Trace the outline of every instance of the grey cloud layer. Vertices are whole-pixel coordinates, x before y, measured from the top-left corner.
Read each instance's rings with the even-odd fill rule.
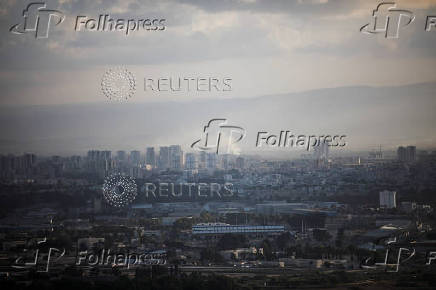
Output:
[[[434,84],[393,88],[379,88],[357,87],[315,91],[299,94],[277,94],[331,86],[403,84],[413,82],[436,81],[436,32],[424,32],[425,16],[436,15],[435,1],[397,1],[399,6],[413,10],[417,17],[415,22],[402,30],[400,40],[387,40],[380,36],[359,34],[359,28],[370,21],[372,11],[380,1],[354,0],[305,0],[295,1],[277,0],[155,1],[109,0],[91,1],[77,0],[47,1],[48,7],[63,11],[67,16],[66,21],[51,30],[49,39],[35,40],[32,35],[14,35],[8,32],[11,25],[22,21],[22,11],[29,1],[2,0],[0,4],[0,44],[1,130],[0,151],[8,152],[35,151],[44,153],[82,151],[95,147],[115,149],[138,149],[145,144],[188,143],[197,138],[205,121],[215,117],[231,118],[235,123],[259,130],[301,129],[306,134],[316,129],[349,133],[355,148],[381,144],[392,146],[404,142],[426,146],[436,145]],[[169,76],[174,71],[185,74],[225,75],[234,78],[235,94],[227,97],[270,95],[264,98],[215,100],[205,99],[193,101],[182,98],[175,103],[162,103],[163,95],[146,98],[139,91],[130,104],[82,105],[86,102],[106,102],[98,87],[101,76],[108,66],[125,65],[144,74],[154,70],[157,76]],[[133,18],[154,17],[167,19],[164,32],[139,32],[126,36],[121,32],[74,32],[74,18],[78,15],[96,17],[100,14],[109,14],[116,18]],[[57,104],[61,106],[13,108],[5,107],[12,104],[27,105]],[[141,101],[154,101],[154,104],[135,104]],[[265,118],[260,121],[258,112],[263,112]]]
[[[341,0],[333,1],[183,1],[123,1],[115,0],[93,1],[66,0],[61,4],[50,0],[47,4],[66,13],[68,18],[61,28],[52,29],[50,39],[46,41],[36,41],[29,35],[22,37],[8,33],[7,28],[21,19],[21,13],[24,6],[20,0],[5,8],[9,12],[0,16],[2,42],[0,59],[4,68],[13,69],[25,64],[26,68],[37,68],[51,66],[55,68],[79,65],[142,64],[150,64],[205,61],[204,60],[275,56],[295,51],[299,53],[311,53],[315,51],[325,54],[365,54],[370,50],[385,57],[422,57],[423,50],[427,52],[432,50],[436,43],[436,36],[425,34],[421,18],[426,15],[418,10],[419,22],[409,27],[404,33],[410,35],[397,41],[398,45],[394,51],[385,51],[380,48],[380,43],[358,33],[358,29],[370,19],[371,10],[379,3],[375,1]],[[127,37],[120,32],[110,33],[86,32],[77,33],[73,32],[74,16],[81,15],[97,16],[108,12],[114,17],[126,18],[145,17],[162,17],[167,19],[167,31],[161,33],[151,32],[136,33]],[[337,17],[351,15],[363,7],[369,7],[366,16],[349,17],[342,19]],[[236,17],[235,23],[226,24],[226,17]],[[199,25],[199,17],[210,18],[211,23],[204,21]],[[195,29],[200,25],[206,26],[207,31]],[[219,21],[221,17],[224,23],[213,25],[213,21]],[[436,13],[434,9],[425,9],[426,13]]]

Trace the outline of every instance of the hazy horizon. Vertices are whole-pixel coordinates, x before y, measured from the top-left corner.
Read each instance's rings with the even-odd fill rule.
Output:
[[[32,31],[17,35],[8,31],[15,25],[23,24],[23,11],[31,1],[8,0],[0,2],[0,35],[3,40],[0,46],[0,85],[2,89],[0,101],[0,152],[34,152],[42,154],[65,154],[102,148],[131,150],[164,144],[180,144],[185,150],[200,137],[203,126],[212,118],[225,118],[230,123],[247,129],[247,138],[239,144],[241,152],[259,152],[253,146],[257,132],[266,130],[276,134],[282,130],[293,130],[297,134],[346,134],[348,143],[346,150],[356,151],[380,146],[392,150],[401,145],[413,145],[423,149],[436,147],[436,118],[435,29],[426,32],[426,16],[436,15],[436,1],[428,0],[408,1],[400,0],[395,2],[397,8],[409,11],[416,17],[410,25],[400,22],[399,38],[389,39],[380,33],[366,34],[360,32],[361,27],[371,22],[380,1],[352,0],[265,1],[259,0],[215,1],[171,0],[159,1],[113,0],[101,5],[101,1],[47,0],[46,8],[59,11],[66,18],[62,24],[50,26],[48,38],[36,39]],[[77,16],[98,19],[99,15],[108,15],[115,19],[164,19],[165,29],[153,31],[137,30],[128,35],[121,31],[75,31]],[[222,80],[231,79],[231,90],[144,91],[144,82],[146,78],[157,79],[208,78]],[[102,80],[108,70],[122,66],[135,77],[135,93],[125,102],[110,101],[102,92]]]
[[[282,130],[290,130],[297,134],[347,134],[347,146],[331,152],[372,150],[380,145],[386,150],[394,150],[399,146],[413,145],[423,150],[435,148],[435,129],[432,125],[436,120],[434,110],[436,103],[433,93],[436,88],[436,82],[394,87],[350,87],[332,88],[296,93],[276,95],[253,98],[197,100],[186,102],[169,101],[149,103],[109,103],[49,105],[1,108],[1,129],[3,133],[0,143],[0,150],[4,153],[34,152],[42,154],[64,154],[84,152],[91,149],[128,150],[142,150],[146,147],[180,144],[185,151],[190,151],[189,146],[201,136],[202,128],[212,118],[226,118],[230,124],[242,126],[247,130],[247,136],[240,145],[241,154],[263,154],[261,150],[254,146],[257,132],[266,130],[272,134],[277,134]],[[297,154],[295,149],[272,149],[279,155],[290,153]],[[263,113],[263,118],[259,120],[259,113]],[[359,113],[353,110],[357,105]]]

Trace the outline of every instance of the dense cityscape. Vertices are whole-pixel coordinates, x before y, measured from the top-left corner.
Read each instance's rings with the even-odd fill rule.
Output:
[[[0,0],[0,210],[0,290],[286,290],[290,289],[381,290],[436,289],[436,0],[224,0],[96,0]]]
[[[0,156],[1,183],[0,242],[1,283],[17,289],[58,281],[50,287],[72,289],[80,285],[141,285],[146,288],[187,289],[191,286],[215,289],[287,289],[293,285],[327,285],[331,287],[355,287],[369,285],[406,286],[411,283],[429,288],[434,280],[436,240],[435,223],[436,151],[417,150],[414,146],[398,147],[396,154],[384,153],[381,149],[353,156],[330,156],[329,148],[322,146],[310,154],[304,154],[298,159],[273,161],[254,156],[193,152],[184,153],[179,145],[156,148],[150,147],[143,151],[88,151],[86,156],[46,157],[30,154]],[[122,207],[111,207],[102,193],[102,184],[114,173],[130,176],[137,185],[137,196],[133,203]]]

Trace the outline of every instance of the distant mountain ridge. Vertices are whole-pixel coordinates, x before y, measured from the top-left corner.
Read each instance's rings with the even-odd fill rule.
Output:
[[[425,83],[393,87],[369,87],[365,86],[330,88],[296,93],[239,99],[230,99],[198,100],[186,102],[139,103],[113,103],[41,106],[0,108],[0,122],[1,129],[0,152],[5,153],[35,152],[45,154],[63,154],[82,153],[90,149],[131,150],[136,149],[144,151],[146,146],[155,146],[173,144],[180,144],[185,148],[200,137],[203,126],[212,118],[226,118],[231,123],[244,127],[247,131],[247,137],[241,145],[243,152],[255,151],[254,140],[258,131],[266,131],[277,134],[282,130],[291,130],[296,133],[307,134],[347,134],[349,143],[347,149],[354,149],[358,150],[381,144],[386,147],[412,144],[424,148],[436,145],[436,83]]]

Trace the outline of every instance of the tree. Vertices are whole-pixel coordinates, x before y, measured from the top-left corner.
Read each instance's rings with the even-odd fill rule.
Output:
[[[293,240],[293,238],[289,232],[284,232],[286,233],[283,233],[276,238],[276,243],[278,248],[283,250],[291,244]]]
[[[272,248],[271,244],[270,244],[269,240],[265,240],[262,242],[263,254],[266,260],[268,260],[268,261],[273,259]]]
[[[223,257],[219,254],[217,249],[215,248],[205,248],[207,249],[203,249],[200,253],[200,260],[204,262],[209,262],[220,263],[224,261]]]
[[[200,218],[202,222],[214,222],[215,220],[215,219],[211,214],[206,211],[203,211],[202,213],[201,211]]]
[[[344,228],[340,228],[338,231],[337,236],[335,242],[335,246],[338,248],[342,247],[344,235]]]
[[[224,234],[220,239],[218,242],[218,248],[221,250],[228,250],[237,248],[241,248],[246,246],[247,240],[245,236],[244,235],[230,234]]]
[[[181,218],[179,219],[178,219],[174,222],[173,227],[177,230],[186,230],[191,228],[194,222],[192,218]]]
[[[325,230],[315,229],[313,231],[313,235],[314,239],[321,242],[325,242],[331,239],[332,236]]]

